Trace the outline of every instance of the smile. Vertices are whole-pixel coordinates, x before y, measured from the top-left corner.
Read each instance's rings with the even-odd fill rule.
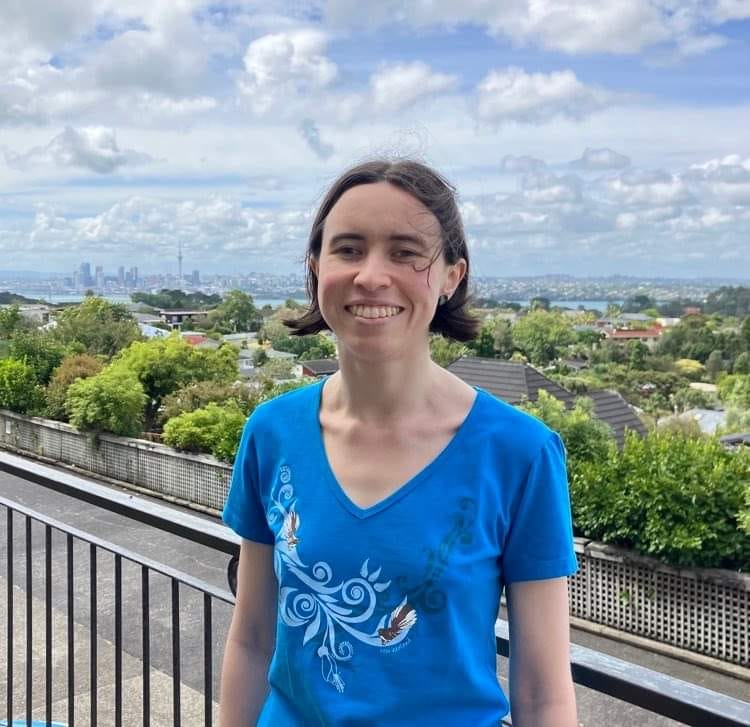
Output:
[[[404,309],[394,306],[376,306],[352,305],[345,308],[356,317],[370,319],[389,318],[397,315]]]

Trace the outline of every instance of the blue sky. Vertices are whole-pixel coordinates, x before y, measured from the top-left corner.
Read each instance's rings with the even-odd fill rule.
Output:
[[[413,155],[435,165],[458,186],[475,271],[483,275],[573,274],[750,277],[750,0],[533,0],[491,4],[483,0],[383,0],[373,5],[338,0],[207,3],[196,0],[71,0],[51,5],[43,0],[28,0],[5,11],[0,48],[0,254],[3,268],[72,271],[83,259],[112,271],[122,264],[163,272],[176,272],[176,249],[181,242],[187,269],[298,272],[312,213],[326,186],[346,166],[374,155]]]

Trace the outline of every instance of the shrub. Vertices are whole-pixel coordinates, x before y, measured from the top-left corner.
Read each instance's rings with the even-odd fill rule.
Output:
[[[34,372],[39,384],[46,386],[50,379],[54,370],[62,361],[66,352],[63,346],[56,342],[50,335],[35,331],[18,331],[11,340],[9,347],[9,357],[24,361]]]
[[[578,398],[572,410],[566,410],[564,403],[541,389],[536,402],[524,404],[522,408],[529,413],[545,422],[550,428],[558,432],[562,438],[567,452],[569,473],[573,472],[580,462],[604,460],[614,455],[616,447],[612,432],[608,425],[593,416],[593,405],[590,399]]]
[[[44,389],[38,384],[36,375],[32,367],[22,361],[11,359],[0,360],[0,407],[22,414],[38,414],[44,406]]]
[[[212,381],[202,381],[184,387],[164,398],[160,418],[162,425],[171,419],[185,413],[194,411],[204,407],[209,403],[224,404],[234,402],[247,417],[260,401],[262,394],[256,389],[252,389],[241,383],[229,384]]]
[[[623,451],[603,460],[579,462],[573,474],[571,488],[575,528],[581,534],[608,542],[620,544],[679,566],[746,568],[750,565],[750,538],[739,529],[739,518],[750,472],[750,457],[747,452],[729,452],[714,438],[700,438],[667,431],[654,431],[643,439],[634,434],[627,435]]]
[[[246,416],[234,402],[221,406],[215,403],[210,403],[204,407],[191,412],[187,412],[169,420],[164,426],[163,441],[176,448],[188,451],[212,453],[217,459],[231,462],[234,458],[240,439]]]
[[[141,433],[143,419],[147,398],[141,385],[134,373],[111,365],[95,376],[77,380],[69,386],[65,402],[65,407],[71,424],[80,430],[95,432],[108,432],[125,436],[137,436]]]
[[[47,401],[45,413],[48,417],[62,421],[67,421],[68,417],[65,407],[65,401],[69,387],[76,380],[96,375],[102,370],[103,366],[101,362],[94,357],[87,354],[74,354],[65,358],[55,370],[47,389]]]

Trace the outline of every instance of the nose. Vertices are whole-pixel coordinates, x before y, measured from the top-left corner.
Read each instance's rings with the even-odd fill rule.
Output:
[[[387,287],[390,283],[390,274],[388,268],[388,261],[381,255],[374,252],[370,252],[361,261],[354,280],[355,284],[360,286],[368,290],[376,290],[383,287]]]

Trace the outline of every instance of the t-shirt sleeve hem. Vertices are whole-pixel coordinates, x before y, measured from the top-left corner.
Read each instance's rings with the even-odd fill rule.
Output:
[[[273,545],[275,541],[273,534],[266,529],[254,528],[248,528],[246,523],[239,518],[234,517],[225,511],[222,515],[222,521],[238,535],[244,539],[263,544]]]
[[[578,564],[576,558],[574,557],[541,562],[530,563],[525,566],[517,567],[510,572],[506,572],[503,579],[506,584],[517,582],[550,579],[569,576],[575,574],[578,569]]]

